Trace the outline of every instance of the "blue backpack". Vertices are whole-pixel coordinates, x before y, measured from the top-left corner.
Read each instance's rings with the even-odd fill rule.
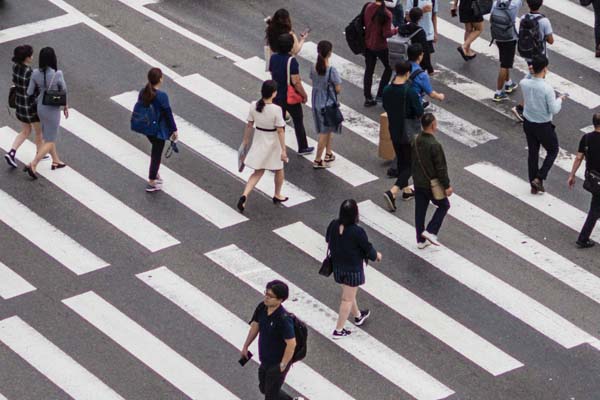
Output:
[[[138,100],[134,107],[131,118],[131,130],[147,136],[151,136],[155,137],[160,135],[161,130],[159,120],[160,116],[153,105],[146,106],[141,100]]]

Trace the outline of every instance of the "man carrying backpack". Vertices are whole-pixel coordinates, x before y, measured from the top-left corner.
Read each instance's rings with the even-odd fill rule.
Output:
[[[248,350],[249,346],[258,336],[260,340],[258,344],[260,364],[258,373],[259,377],[259,389],[265,396],[265,400],[302,400],[301,396],[293,398],[281,389],[291,365],[297,344],[293,318],[281,304],[288,298],[289,288],[283,281],[275,280],[267,283],[263,301],[257,307],[252,318],[248,335],[241,352],[242,359],[246,360],[250,358]]]
[[[497,80],[497,85],[493,100],[497,102],[508,100],[508,94],[513,92],[519,85],[510,79],[510,70],[513,66],[518,37],[515,25],[517,15],[522,5],[522,0],[497,0],[493,3],[490,17],[490,21],[492,41],[495,41],[499,51],[500,68]]]
[[[423,12],[423,17],[419,19],[418,25],[425,31],[427,41],[426,45],[423,49],[424,53],[422,62],[422,66],[430,75],[434,73],[434,69],[431,60],[431,54],[435,53],[434,44],[437,40],[438,33],[437,28],[437,16],[439,5],[439,0],[405,0],[405,19],[409,21],[409,13],[412,8],[419,7]]]
[[[530,64],[534,56],[539,55],[547,56],[547,51],[546,44],[554,44],[552,27],[549,19],[539,12],[544,0],[527,0],[530,12],[524,15],[521,20],[518,35],[518,40],[517,44],[520,55]]]
[[[420,64],[423,59],[424,52],[422,47],[419,43],[415,43],[408,46],[407,55],[411,65],[411,73],[409,77],[409,82],[412,86],[419,96],[424,108],[429,107],[429,102],[424,100],[424,95],[427,95],[432,98],[440,101],[444,101],[445,95],[434,91],[431,84],[429,75],[421,68]]]

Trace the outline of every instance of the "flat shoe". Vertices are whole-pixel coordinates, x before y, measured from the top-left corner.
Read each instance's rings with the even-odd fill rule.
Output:
[[[65,163],[52,163],[51,167],[51,171],[52,170],[63,168],[67,166]]]
[[[273,197],[272,199],[274,204],[277,204],[285,202],[289,200],[289,197],[286,197],[282,199],[276,198],[278,197]]]
[[[462,47],[463,46],[459,46],[458,45],[457,50],[460,54],[464,60],[465,61],[469,61],[469,56],[467,56]]]
[[[240,212],[243,213],[245,209],[246,196],[241,196],[237,204],[237,207]]]

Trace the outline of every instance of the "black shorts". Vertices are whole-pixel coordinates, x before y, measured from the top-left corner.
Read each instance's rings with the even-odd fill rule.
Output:
[[[501,67],[508,69],[513,68],[514,60],[516,51],[516,47],[517,41],[503,42],[496,42],[499,52],[499,56]]]

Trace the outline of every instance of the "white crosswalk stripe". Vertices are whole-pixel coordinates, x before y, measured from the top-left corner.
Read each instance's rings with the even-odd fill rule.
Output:
[[[103,268],[110,264],[95,255],[15,199],[0,189],[0,220],[74,273],[80,275]]]
[[[453,391],[412,363],[364,331],[359,328],[354,328],[351,339],[347,340],[334,341],[330,336],[335,326],[338,314],[294,284],[234,245],[226,247],[209,252],[206,256],[260,293],[264,291],[267,282],[274,279],[280,279],[287,282],[294,301],[286,302],[286,308],[298,315],[316,331],[333,342],[397,386],[419,400],[432,399],[442,399],[452,394]]]
[[[470,123],[462,118],[436,105],[431,104],[427,111],[435,113],[439,126],[441,132],[469,147],[475,147],[498,138],[491,133]],[[331,64],[337,68],[343,78],[358,87],[362,88],[363,82],[364,68],[333,53],[331,59]],[[300,54],[304,58],[312,62],[316,62],[316,44],[312,42],[306,42]]]
[[[566,16],[584,24],[594,29],[594,13],[591,9],[581,6],[575,2],[568,0],[544,0],[543,6],[554,10]]]
[[[228,390],[133,320],[120,311],[94,292],[88,292],[63,300],[66,305],[150,368],[188,396],[195,399],[220,400],[233,400],[239,398]]]
[[[186,88],[193,93],[240,120],[246,122],[248,115],[250,104],[236,95],[226,90],[220,86],[198,74],[193,74],[177,80],[176,82]],[[348,160],[338,153],[336,153],[336,160],[327,171],[340,178],[353,186],[358,186],[377,179],[377,177],[355,164]],[[285,136],[286,146],[297,152],[298,150],[297,142],[293,127],[286,126],[285,131]],[[316,146],[316,142],[311,138],[307,137],[309,146]],[[311,161],[314,159],[314,155],[305,155],[304,158]],[[242,127],[240,127],[240,144],[241,138]]]
[[[417,250],[414,228],[405,222],[395,217],[391,217],[389,213],[368,200],[359,204],[361,219],[364,223],[446,274],[482,296],[554,341],[567,348],[571,348],[584,343],[597,343],[598,339],[587,333],[535,300],[456,253],[443,246],[430,247],[425,250]]]
[[[79,18],[71,14],[67,14],[22,25],[1,30],[0,33],[0,43],[15,41],[26,37],[61,29],[72,26],[81,22]]]
[[[71,108],[69,119],[61,119],[61,125],[72,133],[112,159],[142,179],[146,179],[150,157],[127,142],[76,110]],[[174,198],[199,215],[219,228],[225,228],[248,220],[238,212],[185,178],[163,165],[160,171],[161,176],[165,182],[162,191]]]
[[[248,323],[232,313],[198,289],[166,267],[161,267],[156,269],[136,275],[141,280],[182,309],[198,321],[210,329],[236,348],[241,349],[244,343],[245,333],[248,329]],[[316,400],[353,400],[351,396],[319,374],[303,362],[296,362],[287,374],[286,383],[310,398]],[[258,354],[258,346],[255,340],[250,349],[251,353]],[[259,362],[254,357],[252,361]]]
[[[76,400],[92,400],[96,399],[111,400],[124,400],[122,397],[68,355],[20,318],[15,316],[0,321],[0,341],[25,360],[56,385]]]
[[[9,299],[36,290],[36,288],[19,275],[13,271],[7,266],[0,261],[0,296],[4,299]]]
[[[365,268],[366,282],[361,288],[371,295],[455,350],[459,353],[491,374],[497,376],[523,366],[521,362],[507,354],[459,323],[373,268]],[[322,261],[327,248],[324,237],[302,223],[299,222],[277,229],[274,232],[318,261]]]
[[[174,117],[180,134],[179,141],[188,146],[232,175],[246,182],[253,171],[246,169],[240,174],[237,163],[237,150],[236,150],[221,142],[206,132],[175,114]],[[289,182],[285,181],[283,185],[282,192],[289,197],[288,201],[283,203],[287,208],[296,205],[312,200],[314,197],[296,186]],[[130,91],[113,97],[111,99],[129,110],[133,110],[133,107],[138,97],[138,93],[134,91]],[[256,188],[268,197],[272,197],[274,189],[273,183],[274,175],[271,171],[265,171],[265,176],[258,183]]]
[[[8,400],[6,397],[1,394],[0,395],[0,400]]]
[[[38,174],[44,177],[75,199],[128,236],[149,250],[155,252],[181,243],[166,232],[102,189],[70,167],[63,168],[52,171],[47,163],[39,163],[37,170]],[[16,156],[23,162],[27,162],[33,159],[36,152],[36,147],[31,141],[25,141]],[[5,127],[0,129],[0,147],[8,151],[17,133],[12,129]]]

